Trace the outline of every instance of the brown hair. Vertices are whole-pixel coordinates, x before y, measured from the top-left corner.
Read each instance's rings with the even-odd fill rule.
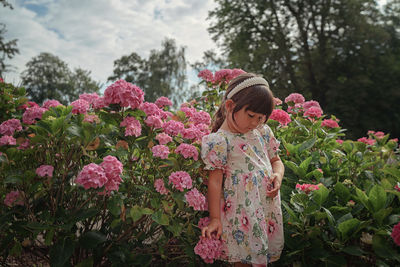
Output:
[[[235,107],[233,111],[233,114],[246,107],[246,110],[266,115],[266,119],[267,121],[274,108],[273,94],[269,88],[264,85],[253,85],[255,86],[250,86],[240,91],[231,97],[231,100],[235,103]],[[216,132],[221,126],[225,119],[226,115],[225,106],[225,102],[227,98],[228,93],[240,83],[247,79],[254,77],[258,77],[254,74],[250,73],[243,73],[232,80],[229,84],[219,108],[213,118],[212,128],[212,132]]]

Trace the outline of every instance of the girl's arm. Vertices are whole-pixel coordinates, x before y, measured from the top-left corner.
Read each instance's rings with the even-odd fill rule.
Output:
[[[210,224],[202,229],[202,236],[205,237],[211,238],[211,233],[216,231],[217,233],[216,237],[219,238],[222,233],[222,229],[220,209],[221,193],[222,189],[223,173],[221,169],[217,169],[209,172],[208,189],[208,206],[210,217]]]
[[[277,156],[273,158],[272,157],[271,162],[273,173],[271,179],[272,189],[267,191],[267,196],[274,198],[279,192],[284,174],[284,165],[281,160],[279,156]]]

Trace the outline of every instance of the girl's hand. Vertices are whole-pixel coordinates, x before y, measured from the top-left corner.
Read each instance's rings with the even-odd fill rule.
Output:
[[[211,239],[211,234],[216,231],[216,238],[219,239],[222,233],[222,225],[220,219],[213,218],[215,219],[211,219],[210,223],[206,227],[202,228],[202,237],[206,237],[210,239]]]
[[[267,191],[266,194],[267,196],[272,198],[276,197],[280,189],[281,185],[282,179],[281,175],[277,173],[273,173],[270,179],[269,184],[267,187]]]

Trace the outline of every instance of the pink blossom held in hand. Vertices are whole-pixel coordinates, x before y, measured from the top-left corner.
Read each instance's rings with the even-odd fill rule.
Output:
[[[291,119],[289,114],[283,110],[279,109],[274,109],[269,118],[270,119],[277,121],[282,125],[286,126],[287,124],[291,122]]]
[[[358,142],[362,142],[368,145],[374,145],[376,142],[376,140],[367,138],[365,137],[364,137],[357,139]]]
[[[185,194],[185,197],[186,201],[191,208],[192,206],[194,210],[197,210],[202,211],[207,210],[207,206],[206,197],[200,192],[195,188],[193,189],[192,189]]]
[[[155,138],[157,139],[155,140],[158,140],[160,145],[164,145],[172,141],[172,137],[171,137],[168,135],[164,133],[162,133],[158,134]]]
[[[73,101],[71,104],[72,107],[73,105],[72,112],[74,114],[83,114],[87,113],[88,110],[90,106],[88,102],[87,101],[82,99],[80,99]]]
[[[160,108],[162,108],[166,106],[172,106],[173,103],[172,102],[169,98],[163,96],[159,98],[155,101],[155,104]]]
[[[6,135],[5,135],[0,138],[0,146],[9,145],[16,145],[16,139],[14,137]]]
[[[22,119],[23,123],[28,124],[34,124],[36,121],[36,119],[41,119],[43,114],[43,113],[47,111],[47,109],[39,107],[33,107],[31,108],[27,108],[24,113]]]
[[[210,222],[210,218],[208,217],[203,217],[205,218],[200,218],[200,219],[198,223],[198,227],[201,229],[207,226],[208,226],[208,225]]]
[[[168,147],[164,145],[157,145],[152,147],[152,152],[154,157],[158,157],[162,159],[167,159],[170,152]]]
[[[127,116],[120,124],[120,126],[125,126],[126,128],[125,132],[125,136],[135,136],[137,137],[141,135],[141,126],[140,122],[133,117]]]
[[[173,183],[173,187],[182,192],[185,188],[187,189],[191,189],[192,187],[192,180],[190,176],[187,172],[183,171],[176,171],[178,172],[173,172],[169,177],[169,184]]]
[[[91,163],[85,166],[84,166],[82,170],[78,175],[75,181],[78,184],[82,185],[85,189],[94,188],[101,188],[107,181],[108,180],[105,172],[103,168],[95,163]]]
[[[21,193],[18,191],[10,191],[6,196],[4,200],[4,204],[9,207],[11,207],[15,205],[22,205],[24,204],[22,198]]]
[[[299,189],[307,194],[311,192],[312,191],[317,190],[320,188],[316,185],[310,184],[296,184],[296,189]]]
[[[109,192],[112,191],[118,191],[120,183],[122,182],[122,180],[120,176],[122,174],[123,170],[123,165],[116,157],[108,155],[104,159],[103,157],[103,161],[100,165],[104,170],[105,174],[107,178],[107,182],[105,184],[105,190]]]
[[[198,160],[198,151],[196,147],[192,145],[188,144],[182,143],[175,149],[175,153],[179,153],[180,154],[185,158],[193,158],[194,160]]]
[[[117,81],[108,87],[106,89],[104,93],[105,105],[114,104],[120,104],[121,107],[126,107],[130,106],[132,110],[139,107],[143,103],[144,99],[144,92],[138,87],[121,79]]]
[[[304,114],[305,117],[317,118],[321,117],[323,113],[322,109],[321,109],[317,107],[312,107],[308,109],[307,109]]]
[[[144,122],[150,127],[154,128],[155,129],[161,128],[163,124],[163,122],[159,116],[151,115],[152,116],[148,116]]]
[[[400,222],[398,223],[393,227],[392,231],[391,236],[393,240],[397,246],[400,246]]]
[[[214,75],[213,74],[210,70],[206,69],[203,70],[198,73],[198,77],[206,81],[207,82],[212,82],[213,80]]]
[[[52,107],[63,106],[58,100],[48,100],[44,102],[42,106],[42,108],[49,109]]]
[[[183,132],[184,128],[184,124],[180,122],[172,120],[168,121],[163,124],[163,128],[166,134],[168,134],[172,136],[176,136],[179,134]]]
[[[52,177],[53,175],[54,167],[50,165],[42,165],[36,169],[36,174],[41,177],[46,177],[44,176]]]
[[[305,100],[304,96],[298,93],[293,93],[291,94],[287,97],[285,99],[285,103],[291,103],[291,102],[295,104],[301,104],[305,102]]]
[[[194,252],[202,258],[204,262],[212,264],[215,260],[222,258],[224,253],[223,250],[223,241],[219,239],[216,239],[215,235],[213,235],[211,239],[202,237],[201,236],[199,241],[196,245],[194,249]]]
[[[17,132],[22,130],[22,128],[20,120],[16,119],[10,119],[1,123],[0,128],[0,134],[12,136],[13,135],[16,130]]]
[[[210,125],[211,123],[211,119],[210,114],[204,111],[197,111],[199,112],[194,112],[190,118],[190,121],[194,123],[196,125],[201,124]]]
[[[339,127],[338,123],[334,120],[330,119],[326,119],[322,121],[321,126],[324,127],[333,128],[337,128]]]
[[[161,179],[156,179],[154,182],[154,186],[157,192],[158,192],[163,195],[167,195],[169,191],[165,187],[164,181]]]

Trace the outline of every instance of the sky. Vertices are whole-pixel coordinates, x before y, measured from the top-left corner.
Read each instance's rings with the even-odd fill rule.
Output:
[[[5,41],[18,39],[17,44],[20,53],[5,63],[14,66],[14,72],[5,73],[5,81],[18,85],[20,81],[20,73],[27,68],[25,64],[34,57],[38,56],[41,52],[47,52],[57,56],[67,64],[71,70],[79,67],[91,71],[91,77],[106,86],[106,81],[113,71],[113,62],[122,56],[136,52],[143,58],[147,58],[151,49],[160,50],[162,41],[167,37],[175,39],[177,46],[186,48],[186,58],[190,62],[200,61],[204,51],[211,49],[218,49],[206,30],[210,22],[206,19],[209,11],[215,7],[213,0],[7,0],[15,9],[5,8],[0,4],[0,23],[6,24]],[[196,79],[194,72],[189,70],[189,80],[193,83]]]

